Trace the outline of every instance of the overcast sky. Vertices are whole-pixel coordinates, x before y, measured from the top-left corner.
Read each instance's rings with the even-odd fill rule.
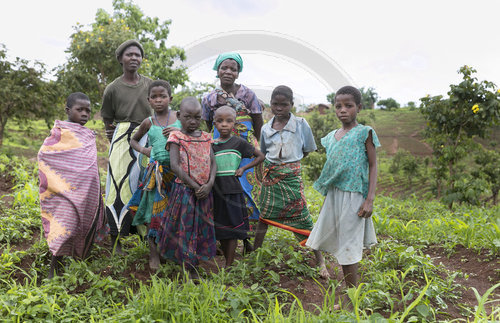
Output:
[[[491,81],[500,86],[500,0],[423,0],[415,1],[393,0],[340,1],[290,0],[135,0],[136,4],[149,16],[172,20],[168,44],[183,47],[211,35],[240,30],[260,30],[288,35],[325,54],[348,74],[357,87],[374,87],[381,98],[393,97],[400,103],[415,101],[426,95],[446,94],[451,83],[458,83],[461,77],[457,73],[460,66],[469,65],[478,70],[478,79]],[[16,56],[45,63],[51,68],[65,63],[70,34],[77,22],[85,25],[93,22],[98,7],[112,12],[111,0],[96,0],[76,1],[70,0],[20,1],[4,0],[0,14],[0,43],[6,44],[10,58]],[[254,52],[242,52],[245,67],[238,82],[250,85],[273,86],[287,84],[308,103],[324,102],[329,91],[325,85],[307,70],[279,55],[259,52],[257,47]],[[189,72],[192,81],[213,82],[215,74],[212,70],[213,57]]]

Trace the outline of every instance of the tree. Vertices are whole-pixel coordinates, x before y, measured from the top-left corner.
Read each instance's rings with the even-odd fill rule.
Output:
[[[374,88],[370,87],[366,89],[362,87],[361,86],[360,91],[362,95],[362,108],[365,109],[374,109],[375,103],[377,102],[378,98],[378,94],[376,93]]]
[[[333,107],[335,103],[335,92],[331,92],[333,93],[328,94],[326,98],[327,98],[327,100],[332,106]]]
[[[382,109],[391,110],[400,108],[400,104],[394,99],[392,98],[388,98],[386,99],[380,100],[378,101],[378,105],[382,107]]]
[[[138,73],[157,79],[168,80],[173,88],[185,82],[188,78],[184,67],[174,67],[174,61],[185,60],[185,54],[183,49],[176,47],[167,47],[166,42],[169,32],[170,19],[161,23],[158,18],[146,17],[138,6],[124,0],[113,0],[113,15],[102,9],[98,9],[94,22],[88,28],[78,22],[74,28],[75,32],[71,36],[71,44],[66,51],[70,56],[67,63],[59,67],[58,74],[58,81],[66,86],[67,92],[81,91],[89,95],[94,107],[99,108],[105,86],[122,73],[121,67],[116,60],[115,53],[116,48],[127,39],[138,39],[144,47],[145,57]]]
[[[482,148],[479,153],[475,157],[475,161],[479,166],[478,170],[472,174],[476,177],[482,177],[488,182],[490,187],[491,195],[488,199],[492,201],[493,205],[497,205],[498,195],[500,188],[500,153],[494,150],[489,150]]]
[[[31,64],[27,60],[16,57],[15,62],[9,62],[6,57],[7,51],[4,44],[0,44],[0,146],[2,145],[5,128],[8,121],[12,119],[21,122],[28,120],[35,119],[44,118],[47,123],[56,115],[64,110],[58,108],[58,103],[60,103],[60,92],[56,83],[52,81],[46,81],[44,78],[46,71],[45,65],[39,62]]]
[[[479,146],[472,138],[476,137],[485,138],[491,131],[493,125],[498,124],[500,117],[500,90],[495,91],[495,85],[487,81],[478,82],[477,78],[472,75],[477,71],[469,66],[462,66],[459,71],[463,76],[463,80],[457,85],[450,85],[449,98],[444,100],[442,96],[426,97],[421,99],[421,112],[427,120],[427,126],[424,133],[433,150],[435,168],[439,170],[436,174],[436,181],[438,189],[438,197],[441,193],[441,184],[445,184],[445,188],[443,199],[452,207],[454,201],[460,201],[458,189],[461,189],[454,184],[461,182],[461,177],[466,175],[457,168],[459,162]]]

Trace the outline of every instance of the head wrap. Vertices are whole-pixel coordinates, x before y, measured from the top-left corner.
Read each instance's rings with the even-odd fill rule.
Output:
[[[213,67],[213,70],[217,71],[219,67],[222,62],[228,59],[231,59],[235,61],[239,64],[239,72],[241,72],[243,68],[243,61],[241,57],[238,53],[232,52],[229,52],[225,53],[219,54]]]
[[[126,49],[131,46],[135,46],[139,48],[141,53],[141,56],[144,57],[144,50],[142,46],[138,41],[134,39],[131,39],[124,42],[116,49],[115,53],[117,60],[118,60]]]

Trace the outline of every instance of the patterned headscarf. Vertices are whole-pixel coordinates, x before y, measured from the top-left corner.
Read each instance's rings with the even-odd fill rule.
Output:
[[[232,52],[229,52],[225,53],[219,54],[213,67],[213,70],[217,71],[222,62],[228,59],[231,59],[235,61],[239,64],[239,72],[241,72],[243,68],[243,61],[241,57],[238,53]]]

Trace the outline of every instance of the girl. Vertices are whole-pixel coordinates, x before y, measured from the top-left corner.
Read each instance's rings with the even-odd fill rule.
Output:
[[[82,259],[86,258],[96,237],[105,232],[106,226],[103,203],[101,193],[97,159],[96,136],[94,131],[84,127],[90,117],[91,111],[89,97],[79,91],[68,96],[65,110],[68,117],[67,121],[56,120],[49,137],[46,138],[38,154],[39,175],[40,183],[40,203],[43,228],[52,257],[49,273],[49,279],[60,271],[62,256],[74,256]]]
[[[155,80],[148,88],[148,100],[155,114],[143,120],[130,142],[131,148],[151,158],[142,181],[139,185],[140,190],[136,191],[128,206],[130,210],[135,211],[135,215],[132,224],[134,226],[145,224],[149,225],[148,236],[150,247],[149,265],[152,270],[158,269],[160,261],[157,249],[158,233],[162,215],[166,208],[174,176],[170,169],[170,158],[169,153],[165,148],[169,134],[174,129],[180,129],[180,124],[175,115],[170,113],[169,104],[172,100],[170,83],[163,80]],[[147,132],[150,145],[147,149],[140,145],[139,141]]]
[[[369,247],[377,242],[374,227],[371,219],[377,176],[376,147],[380,146],[377,136],[371,127],[358,124],[356,117],[361,108],[361,94],[359,90],[351,86],[344,86],[335,95],[335,103],[336,115],[342,123],[342,128],[333,131],[321,140],[322,145],[326,148],[327,159],[320,176],[314,184],[314,188],[326,196],[319,218],[310,235],[306,245],[316,250],[323,250],[333,254],[342,266],[344,277],[347,287],[356,287],[358,283],[358,264],[362,257],[362,247]]]
[[[261,151],[265,154],[264,171],[260,201],[260,207],[261,215],[257,227],[254,245],[254,249],[259,248],[262,244],[269,224],[291,231],[295,234],[301,245],[305,244],[313,225],[307,206],[303,190],[303,183],[301,177],[301,167],[300,160],[317,148],[310,128],[306,120],[295,116],[290,112],[293,106],[293,92],[288,86],[278,86],[273,90],[271,98],[271,107],[274,117],[267,123],[263,127],[260,141],[261,145]],[[314,250],[321,277],[325,278],[329,276],[321,252]]]
[[[244,192],[238,178],[248,169],[260,164],[265,158],[263,154],[251,144],[241,138],[236,136],[232,136],[233,129],[236,121],[236,112],[232,107],[226,106],[222,106],[215,111],[214,118],[214,124],[220,135],[215,141],[213,146],[217,167],[217,174],[213,191],[214,197],[214,216],[216,239],[220,240],[222,249],[226,260],[226,268],[233,263],[238,239],[244,240],[248,238],[247,232],[249,231],[249,214],[246,204]],[[243,166],[240,163],[243,158],[254,158],[251,162]]]
[[[199,130],[201,115],[201,107],[197,99],[192,96],[182,99],[177,116],[181,123],[181,131],[172,132],[168,139],[166,149],[170,151],[171,165],[172,170],[177,176],[172,189],[167,208],[163,215],[159,245],[161,255],[186,266],[192,278],[197,278],[196,267],[200,260],[207,260],[214,257],[216,253],[216,246],[212,207],[213,203],[211,190],[214,183],[216,172],[215,158],[211,146],[213,141],[210,134]]]

